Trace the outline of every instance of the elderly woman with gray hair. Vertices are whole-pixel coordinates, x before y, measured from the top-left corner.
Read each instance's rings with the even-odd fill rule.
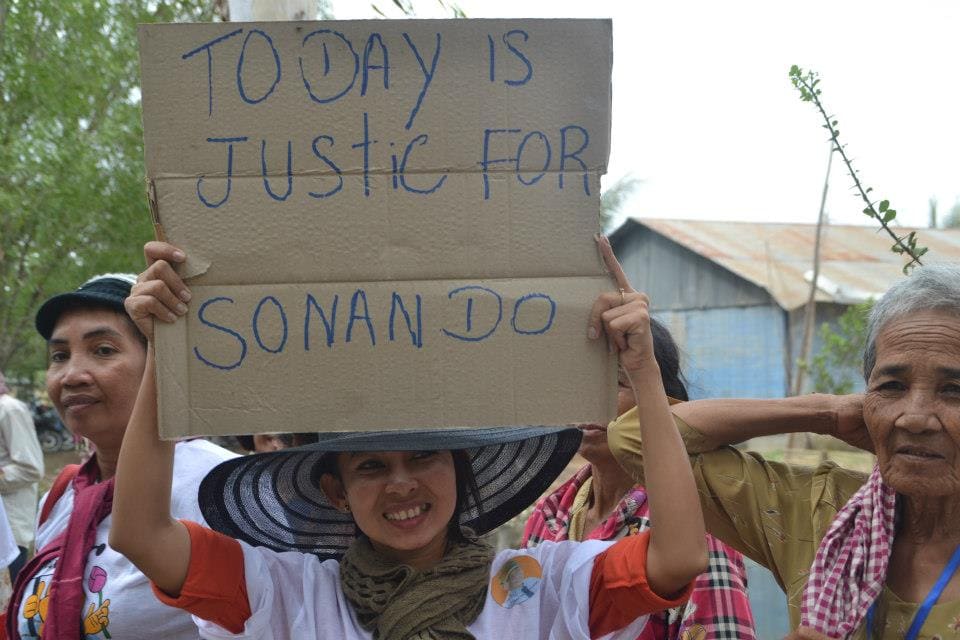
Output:
[[[960,638],[960,329],[960,267],[939,265],[917,268],[911,276],[892,287],[874,307],[869,320],[864,370],[867,386],[863,396],[805,396],[776,400],[707,400],[676,405],[672,408],[690,455],[709,532],[769,568],[788,594],[793,639],[879,639]],[[833,435],[877,454],[876,466],[869,477],[826,462],[814,469],[781,463],[727,446],[753,437],[804,431]],[[642,476],[642,458],[636,420],[645,416],[628,413],[609,429],[609,440],[615,456],[636,476]]]

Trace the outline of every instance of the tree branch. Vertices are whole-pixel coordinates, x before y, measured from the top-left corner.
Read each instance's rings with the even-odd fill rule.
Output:
[[[916,232],[912,231],[908,235],[900,237],[891,229],[888,223],[895,219],[897,212],[889,207],[889,201],[883,199],[876,209],[869,196],[870,188],[865,188],[839,140],[839,129],[837,129],[837,120],[828,115],[820,99],[821,91],[816,88],[819,81],[816,73],[811,71],[805,72],[794,64],[790,70],[791,81],[801,94],[801,100],[813,103],[826,123],[822,126],[828,130],[832,144],[846,166],[854,184],[854,188],[866,205],[863,213],[874,218],[894,242],[891,250],[898,254],[906,254],[911,259],[903,268],[905,274],[915,265],[923,266],[919,258],[927,252],[927,248],[916,245]]]

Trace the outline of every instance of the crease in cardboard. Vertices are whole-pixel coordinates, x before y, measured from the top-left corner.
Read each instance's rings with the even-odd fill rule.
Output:
[[[555,175],[559,174],[581,176],[585,174],[598,176],[606,173],[605,168],[571,169],[528,168],[490,167],[484,170],[473,168],[461,168],[457,167],[413,170],[407,169],[402,172],[387,168],[343,169],[339,172],[320,170],[299,170],[291,173],[270,171],[266,172],[237,172],[229,173],[217,171],[206,173],[184,173],[158,172],[151,180],[160,181],[195,180],[199,178],[206,180],[252,179],[295,177],[300,176],[307,177],[368,176],[465,174],[472,175],[494,174],[517,175]]]
[[[421,278],[379,278],[375,280],[365,278],[354,280],[343,280],[329,281],[319,280],[272,282],[235,282],[227,280],[219,280],[215,283],[206,283],[200,286],[207,288],[245,287],[260,289],[290,287],[302,288],[312,286],[331,287],[343,285],[348,287],[363,284],[405,284],[418,285],[452,283],[469,281],[481,284],[495,284],[499,282],[507,282],[515,280],[534,279],[546,282],[557,280],[579,280],[585,278],[612,276],[609,272],[605,271],[603,265],[598,265],[598,270],[594,272],[574,272],[560,275],[540,276],[533,274],[518,273],[511,278],[483,276],[479,275],[475,277],[457,275],[453,277]],[[611,286],[610,290],[616,293],[616,286]]]

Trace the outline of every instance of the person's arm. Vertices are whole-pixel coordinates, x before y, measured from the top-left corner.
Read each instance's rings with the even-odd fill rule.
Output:
[[[618,293],[602,294],[595,303],[591,314],[588,336],[597,340],[602,332],[619,356],[619,364],[633,388],[646,456],[645,479],[652,526],[646,564],[647,583],[654,592],[667,597],[682,590],[708,566],[704,522],[696,486],[683,443],[674,425],[658,364],[654,356],[647,296],[631,290],[606,238],[599,241],[601,253],[621,289]]]
[[[862,419],[862,396],[858,394],[846,395],[813,394],[779,399],[709,399],[679,403],[671,407],[673,413],[701,436],[686,439],[688,453],[698,453],[764,436],[802,432],[831,435],[859,448],[873,452],[873,445]]]
[[[146,364],[138,396],[124,437],[118,462],[113,502],[110,546],[125,556],[135,565],[162,591],[173,596],[179,595],[185,580],[191,557],[191,540],[186,526],[170,516],[170,502],[175,442],[159,440],[152,324],[155,318],[170,322],[184,312],[177,309],[178,294],[187,290],[169,263],[182,261],[183,253],[164,243],[148,243],[145,250],[149,266],[133,289],[126,303],[128,313],[149,341]]]

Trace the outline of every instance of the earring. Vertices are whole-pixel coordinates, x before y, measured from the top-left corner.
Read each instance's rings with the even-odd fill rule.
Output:
[[[343,511],[346,513],[350,513],[351,510],[349,504],[345,502],[343,507]]]

